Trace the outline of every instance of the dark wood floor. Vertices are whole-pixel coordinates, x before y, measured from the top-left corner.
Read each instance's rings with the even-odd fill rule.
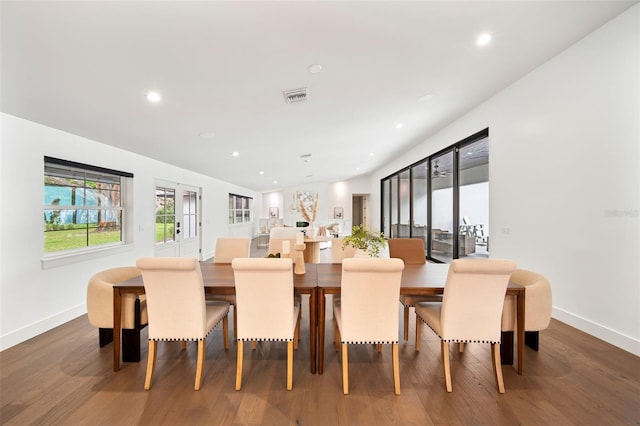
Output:
[[[143,363],[125,363],[119,373],[112,372],[112,346],[98,347],[97,332],[84,316],[1,353],[1,423],[9,425],[188,425],[243,424],[300,425],[414,425],[442,424],[609,425],[640,424],[640,358],[630,354],[554,320],[549,328],[541,333],[541,351],[537,353],[527,348],[525,376],[518,376],[511,366],[503,366],[506,394],[498,394],[492,375],[488,345],[470,345],[463,355],[452,351],[453,394],[444,390],[438,340],[427,328],[423,334],[422,351],[415,354],[413,342],[401,343],[400,350],[401,396],[394,396],[390,347],[378,354],[371,345],[354,346],[350,352],[350,395],[342,395],[340,361],[332,346],[332,332],[327,335],[324,376],[309,373],[308,312],[304,310],[303,345],[294,353],[294,390],[286,392],[286,345],[282,343],[263,343],[255,352],[246,347],[243,390],[234,391],[236,346],[233,342],[227,352],[222,349],[221,333],[218,329],[209,337],[202,390],[193,391],[197,345],[191,344],[182,352],[178,343],[160,344],[156,373],[151,390],[143,391],[147,352],[146,330],[143,334]]]

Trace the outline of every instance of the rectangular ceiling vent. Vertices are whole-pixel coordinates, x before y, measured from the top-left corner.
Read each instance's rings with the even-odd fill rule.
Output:
[[[282,92],[287,103],[294,103],[306,101],[308,98],[308,88],[304,88],[294,89]]]

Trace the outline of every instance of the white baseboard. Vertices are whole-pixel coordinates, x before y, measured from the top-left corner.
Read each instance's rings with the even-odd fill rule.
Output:
[[[82,304],[70,309],[26,326],[17,330],[11,332],[5,335],[0,336],[0,352],[41,334],[87,313],[86,304]]]
[[[558,308],[552,307],[552,317],[571,326],[611,344],[640,357],[640,340],[634,338],[623,334],[594,322]]]

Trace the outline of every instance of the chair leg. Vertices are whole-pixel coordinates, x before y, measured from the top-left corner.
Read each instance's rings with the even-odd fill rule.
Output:
[[[149,340],[147,367],[145,382],[144,389],[149,390],[151,386],[151,382],[154,371],[155,366],[156,354],[157,341],[153,340]]]
[[[408,342],[409,336],[409,307],[403,304],[404,308],[404,340]]]
[[[202,339],[198,341],[198,347],[197,364],[195,381],[194,390],[198,391],[200,388],[202,379],[202,375],[205,357],[206,339]]]
[[[399,365],[398,343],[392,343],[392,361],[393,367],[394,387],[394,391],[395,395],[400,395],[400,388]]]
[[[252,340],[251,343],[251,348],[252,350],[256,350],[257,348],[257,342],[254,340]]]
[[[242,380],[243,358],[243,341],[238,339],[237,344],[237,356],[236,379],[236,384],[235,388],[238,392],[241,388]]]
[[[493,367],[497,386],[499,393],[503,394],[505,391],[503,378],[502,371],[500,353],[500,344],[498,343],[491,344],[492,356]]]
[[[223,316],[223,346],[225,350],[228,350],[228,315]]]
[[[233,320],[234,333],[233,334],[234,340],[237,340],[237,305],[234,305]]]
[[[447,392],[452,392],[451,373],[450,368],[449,347],[449,343],[442,341],[441,345],[443,364],[445,383],[445,385]]]
[[[459,353],[463,353],[465,348],[465,343],[461,342],[459,342],[458,345],[458,349]]]
[[[297,318],[294,333],[293,347],[297,350],[299,345],[300,327],[300,314]]]
[[[377,347],[378,353],[382,353],[382,344],[377,344]]]
[[[291,342],[287,342],[287,390],[292,390],[293,365],[293,352],[294,342],[290,341]]]
[[[416,329],[415,336],[416,334],[415,340],[415,350],[416,352],[420,351],[421,337],[421,330],[422,326],[420,318],[416,315]]]
[[[348,371],[348,344],[342,342],[342,365],[343,387],[343,392],[345,395],[349,394]]]

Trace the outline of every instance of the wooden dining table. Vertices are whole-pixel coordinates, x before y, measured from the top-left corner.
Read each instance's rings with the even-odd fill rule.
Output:
[[[449,268],[449,264],[442,264],[429,263],[422,265],[405,265],[402,275],[400,295],[434,295],[443,294]],[[318,331],[318,346],[317,350],[318,358],[317,373],[323,375],[326,307],[326,295],[333,294],[340,294],[342,269],[341,264],[317,264],[318,292]],[[514,295],[517,299],[517,367],[518,374],[522,375],[524,370],[524,359],[525,287],[510,282],[506,291],[506,295]]]
[[[317,300],[317,276],[315,264],[306,264],[306,274],[293,274],[294,280],[294,293],[309,295],[309,318],[310,338],[310,365],[311,373],[316,374],[316,342]],[[113,285],[113,303],[114,321],[113,340],[114,350],[113,357],[114,363],[113,367],[114,371],[120,371],[121,349],[121,321],[122,295],[129,293],[138,294],[145,294],[142,275]],[[200,262],[205,293],[222,294],[235,294],[235,288],[234,273],[231,264],[215,264],[211,262]]]
[[[309,322],[310,370],[312,374],[323,374],[326,309],[326,295],[340,294],[341,288],[342,264],[318,264],[306,263],[304,274],[294,274],[294,290],[296,294],[309,294]],[[449,264],[437,264],[430,263],[423,265],[405,265],[402,276],[400,295],[435,295],[443,293],[449,268]],[[121,354],[121,313],[122,295],[127,293],[144,294],[143,278],[140,276],[114,285],[113,289],[114,329],[113,335],[114,351],[114,371],[119,371]],[[235,294],[234,273],[230,264],[215,264],[211,262],[200,262],[205,293],[224,294]],[[524,369],[524,351],[525,287],[509,283],[506,294],[516,296],[517,346],[517,371],[522,376]]]

